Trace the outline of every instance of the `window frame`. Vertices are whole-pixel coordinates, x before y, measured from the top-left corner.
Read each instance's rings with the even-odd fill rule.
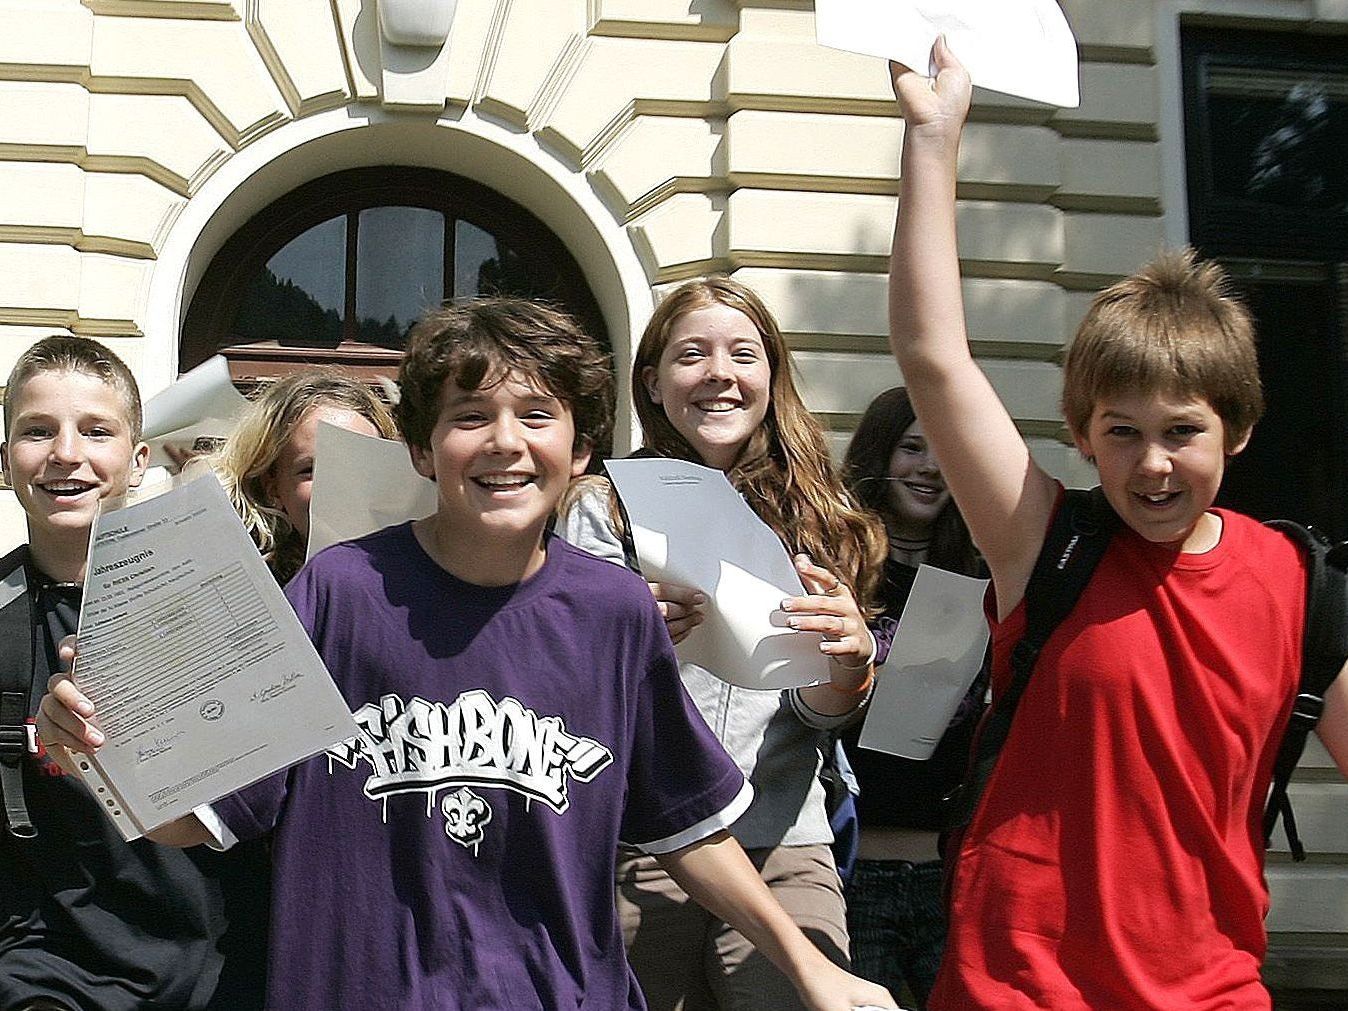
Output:
[[[608,348],[612,346],[598,304],[577,262],[559,238],[532,213],[483,184],[442,170],[396,165],[341,170],[307,182],[269,204],[236,231],[212,258],[185,314],[179,350],[179,371],[186,372],[215,354],[225,354],[237,382],[275,377],[314,363],[338,365],[371,380],[396,373],[403,349],[356,340],[355,310],[358,233],[356,223],[362,211],[385,206],[414,207],[443,213],[445,222],[444,293],[452,297],[455,262],[455,225],[461,219],[499,238],[525,261],[527,271],[556,274],[556,287],[545,295],[572,313],[584,329]],[[342,341],[338,345],[274,341],[248,342],[231,329],[251,281],[273,256],[295,238],[323,222],[342,216],[347,217]]]

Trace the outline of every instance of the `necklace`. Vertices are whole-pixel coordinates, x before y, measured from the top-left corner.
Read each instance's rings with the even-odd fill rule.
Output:
[[[930,538],[924,539],[912,539],[891,535],[889,539],[890,551],[890,557],[895,560],[910,565],[915,565],[921,562],[926,556],[931,542]]]

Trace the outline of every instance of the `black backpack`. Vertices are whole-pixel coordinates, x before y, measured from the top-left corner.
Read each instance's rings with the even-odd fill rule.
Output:
[[[1075,607],[1120,522],[1098,487],[1090,491],[1068,490],[1048,530],[1025,593],[1027,612],[1026,631],[1011,653],[1011,683],[986,715],[975,742],[965,780],[944,802],[945,852],[953,862],[963,830],[969,825],[1010,730],[1012,718],[1040,653],[1050,635]],[[1348,543],[1333,545],[1319,532],[1282,519],[1266,524],[1287,534],[1307,552],[1308,578],[1302,671],[1291,718],[1277,753],[1263,824],[1266,846],[1281,815],[1293,860],[1303,861],[1306,853],[1298,835],[1287,788],[1310,733],[1321,717],[1325,693],[1348,658]]]

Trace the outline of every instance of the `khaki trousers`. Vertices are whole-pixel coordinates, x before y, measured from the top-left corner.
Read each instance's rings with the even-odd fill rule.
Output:
[[[629,958],[652,1011],[791,1011],[804,1008],[789,981],[738,932],[710,914],[686,895],[652,857],[619,855],[616,883],[617,905]],[[841,886],[828,845],[747,850],[748,856],[785,910],[808,937],[836,964],[847,966],[848,936]]]

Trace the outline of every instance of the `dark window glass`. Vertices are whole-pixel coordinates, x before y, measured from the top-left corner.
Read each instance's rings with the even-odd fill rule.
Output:
[[[1301,72],[1271,73],[1262,77],[1247,69],[1212,67],[1208,75],[1209,113],[1214,150],[1211,197],[1220,201],[1250,201],[1272,207],[1341,213],[1348,209],[1348,85],[1348,74]]]
[[[344,302],[345,251],[347,222],[344,216],[330,219],[307,230],[280,249],[251,279],[240,304],[234,328],[254,340],[273,340],[284,343],[310,343],[335,345],[341,340]]]
[[[1276,254],[1295,245],[1305,256],[1348,257],[1348,40],[1268,32],[1242,32],[1186,26],[1182,35],[1191,234],[1195,242],[1212,249],[1230,248],[1233,255]]]
[[[382,206],[359,212],[356,251],[356,340],[397,348],[410,325],[428,310],[441,304],[444,299],[445,220],[441,212],[414,207]]]

